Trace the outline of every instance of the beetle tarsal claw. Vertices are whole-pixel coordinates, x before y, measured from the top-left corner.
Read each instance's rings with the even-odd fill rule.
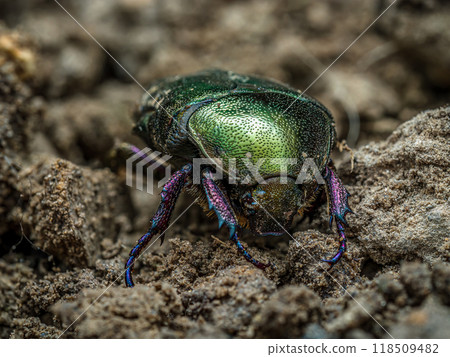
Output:
[[[231,240],[236,243],[237,246],[239,251],[243,254],[246,260],[251,263],[256,267],[263,270],[271,266],[271,262],[270,261],[267,263],[263,263],[254,258],[245,250],[240,242],[238,237],[235,233],[231,239]]]
[[[335,264],[331,261],[333,260],[321,259],[321,261],[327,263],[329,266],[327,270],[328,271],[329,271],[333,268]]]

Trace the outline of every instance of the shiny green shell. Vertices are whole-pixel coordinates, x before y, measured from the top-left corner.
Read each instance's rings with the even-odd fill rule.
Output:
[[[236,159],[236,166],[239,178],[247,177],[249,173],[244,161],[249,160],[255,165],[260,158],[264,160],[259,169],[259,173],[265,178],[280,175],[280,165],[276,159],[295,158],[297,163],[287,165],[287,175],[295,178],[299,174],[305,157],[312,158],[321,172],[328,162],[330,153],[334,145],[335,132],[333,118],[326,108],[311,97],[301,96],[299,92],[287,86],[271,80],[237,74],[231,71],[209,70],[188,76],[166,78],[153,84],[144,96],[137,114],[137,124],[134,131],[142,137],[151,148],[172,155],[180,165],[197,157],[221,158],[224,171],[227,172],[230,157]]]

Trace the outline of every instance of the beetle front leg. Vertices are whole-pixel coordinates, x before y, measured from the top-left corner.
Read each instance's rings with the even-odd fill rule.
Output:
[[[139,240],[136,245],[131,251],[128,259],[125,265],[125,282],[127,287],[133,287],[134,285],[132,277],[132,273],[135,261],[143,250],[151,240],[154,235],[160,232],[164,232],[167,228],[177,199],[192,172],[192,164],[187,164],[181,169],[173,174],[167,183],[163,187],[161,194],[161,200],[157,211],[152,220],[150,229]]]
[[[354,213],[348,206],[348,199],[349,193],[342,183],[338,176],[334,172],[331,168],[327,167],[324,178],[326,182],[328,202],[329,203],[330,229],[334,218],[335,220],[340,239],[340,245],[338,251],[332,259],[323,259],[322,261],[326,262],[330,265],[330,269],[340,260],[347,248],[347,241],[343,227],[348,225],[345,217],[347,213]]]
[[[255,266],[260,269],[264,269],[270,266],[271,264],[265,264],[253,258],[242,246],[238,238],[237,229],[239,228],[236,216],[233,210],[226,194],[225,194],[214,180],[210,169],[204,169],[202,176],[202,187],[204,188],[210,209],[214,209],[219,221],[219,229],[224,223],[228,226],[230,233],[229,239],[237,245],[238,250],[242,253],[246,260],[253,264]]]

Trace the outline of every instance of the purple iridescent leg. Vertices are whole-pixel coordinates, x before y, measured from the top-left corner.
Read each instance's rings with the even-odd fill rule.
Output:
[[[332,259],[322,259],[330,265],[330,269],[340,260],[347,248],[347,242],[344,230],[344,226],[348,225],[345,217],[347,213],[354,213],[348,206],[348,196],[350,195],[337,175],[333,171],[331,168],[327,167],[324,178],[327,186],[327,193],[329,205],[330,223],[330,228],[334,218],[336,223],[337,228],[340,238],[340,245],[338,251]]]
[[[238,249],[244,256],[247,260],[258,268],[263,269],[267,268],[271,264],[264,264],[253,258],[242,246],[238,238],[237,229],[239,228],[236,216],[232,208],[227,196],[214,180],[211,172],[208,168],[203,171],[202,181],[202,185],[205,191],[210,209],[214,209],[219,221],[219,229],[224,223],[228,226],[230,233],[229,239],[236,244]]]
[[[155,234],[163,232],[167,229],[176,201],[192,171],[192,165],[188,164],[178,171],[174,173],[166,184],[165,184],[161,193],[161,201],[156,213],[153,218],[149,230],[139,240],[135,247],[131,251],[125,266],[126,271],[125,276],[125,282],[127,287],[133,287],[132,271],[136,260]]]
[[[153,164],[160,163],[154,167],[153,172],[154,174],[161,175],[162,178],[166,174],[165,169],[168,164],[164,161],[158,161],[160,158],[160,152],[152,150],[149,148],[140,149],[134,145],[127,143],[121,143],[119,150],[124,150],[128,157],[128,159],[132,159],[131,163],[136,162],[141,164],[141,168],[143,164],[155,165]]]

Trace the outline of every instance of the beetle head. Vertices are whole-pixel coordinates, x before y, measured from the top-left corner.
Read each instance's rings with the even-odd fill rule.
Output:
[[[243,205],[251,230],[255,233],[261,235],[282,235],[288,229],[297,210],[299,200],[302,195],[302,191],[292,178],[287,177],[287,182],[282,182],[279,177],[274,177],[265,180],[266,184],[259,184],[249,189],[242,197],[241,205]]]

